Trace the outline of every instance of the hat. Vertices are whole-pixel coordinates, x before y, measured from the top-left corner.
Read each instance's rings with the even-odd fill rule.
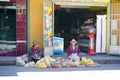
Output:
[[[74,39],[73,38],[70,42],[70,43],[75,42],[76,43],[78,42]]]
[[[33,42],[33,45],[35,45],[39,44],[39,41],[38,43],[35,39]]]

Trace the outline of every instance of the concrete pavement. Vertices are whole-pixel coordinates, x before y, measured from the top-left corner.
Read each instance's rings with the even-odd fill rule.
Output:
[[[82,56],[92,59],[94,61],[99,63],[100,64],[120,64],[120,56],[119,55],[115,56],[116,55],[110,55],[101,53],[94,55],[89,55],[85,53],[81,53],[80,56],[80,57],[84,57]],[[0,56],[0,65],[15,65],[16,61],[16,57],[4,56]],[[51,56],[54,58],[58,57],[62,57],[66,58],[67,56],[64,52],[64,54],[56,55]]]
[[[98,67],[78,67],[66,68],[68,67],[64,68],[52,68],[40,69],[33,67],[35,68],[28,68],[21,66],[15,66],[15,63],[16,57],[10,57],[4,56],[0,56],[0,80],[9,80],[7,79],[12,80],[42,80],[40,79],[47,80],[65,80],[63,79],[68,80],[95,80],[99,79],[104,80],[120,80],[119,73],[120,75],[120,56],[119,56],[104,54],[88,55],[84,53],[81,53],[80,56],[82,57],[84,56],[93,60],[97,62],[102,66]],[[62,57],[66,58],[66,54],[61,54],[63,55],[57,55],[51,56],[54,58],[58,57]]]

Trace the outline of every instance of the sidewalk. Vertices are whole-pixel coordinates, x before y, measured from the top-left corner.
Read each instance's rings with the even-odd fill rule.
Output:
[[[81,53],[80,56],[80,57],[84,57],[83,56],[93,60],[94,61],[99,63],[100,64],[120,64],[120,56],[110,55],[103,53],[99,53],[95,55],[89,55],[85,53]],[[16,57],[8,56],[0,56],[0,65],[15,65],[16,61]],[[67,56],[64,52],[64,54],[53,55],[52,57],[54,58],[58,57],[62,57],[67,58]]]
[[[94,61],[95,61],[101,64],[120,64],[120,55],[110,55],[106,53],[99,53],[95,55],[89,55],[86,53],[81,52],[80,57],[86,57],[93,60]],[[54,57],[58,57],[56,56],[62,57],[66,57],[66,54],[61,54],[63,55],[54,55]]]

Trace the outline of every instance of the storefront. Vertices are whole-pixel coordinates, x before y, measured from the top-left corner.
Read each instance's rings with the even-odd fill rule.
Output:
[[[27,39],[26,40],[27,36],[26,38],[27,34],[27,27],[26,22],[27,24],[26,20],[27,22],[26,13],[26,2],[27,4],[26,0],[2,0],[2,1],[0,0],[0,56],[16,56],[21,55],[26,53],[26,47],[27,49],[26,45]]]
[[[44,18],[43,16],[43,43],[44,49],[48,47],[50,47],[54,45],[53,41],[53,37],[60,37],[64,38],[64,42],[65,48],[64,46],[65,50],[68,45],[69,45],[69,41],[73,38],[75,38],[78,42],[79,47],[80,45],[81,51],[88,51],[89,45],[89,39],[87,35],[87,38],[85,34],[90,35],[87,32],[87,30],[94,26],[97,27],[103,27],[95,30],[101,30],[100,32],[98,31],[94,31],[100,33],[96,33],[97,36],[101,36],[101,38],[97,37],[96,36],[96,40],[94,44],[97,44],[94,46],[100,46],[96,48],[98,49],[98,53],[105,53],[107,50],[108,46],[107,44],[109,43],[106,43],[108,39],[108,37],[106,33],[108,31],[108,27],[107,26],[109,23],[110,18],[109,16],[110,12],[109,6],[110,8],[110,2],[109,0],[101,1],[82,1],[84,0],[78,1],[70,1],[56,0],[52,1],[52,0],[47,3],[46,0],[44,0],[43,3],[43,11],[44,13],[46,9],[47,8],[48,8],[52,10],[53,12],[51,16],[53,18],[48,20],[47,19],[45,15],[44,17],[45,13],[43,14]],[[48,28],[52,31],[51,32],[47,32]],[[101,48],[104,47],[104,50],[99,49],[100,48]],[[47,21],[51,22],[47,25]],[[46,35],[51,35],[52,37],[50,38],[49,36]],[[92,23],[90,23],[89,25],[89,20],[90,22],[92,21]],[[107,16],[107,20],[106,22],[106,18]],[[99,21],[103,21],[102,23]],[[104,20],[100,20],[103,19],[104,17]],[[47,13],[49,11],[48,9]],[[96,16],[99,15],[98,17]],[[87,23],[88,23],[88,24],[84,24]],[[103,24],[105,25],[100,25]],[[99,38],[100,40],[97,39]],[[47,36],[47,38],[45,37]],[[98,18],[100,19],[97,19]],[[98,23],[99,22],[101,23]]]
[[[107,8],[107,4],[105,5],[101,5],[103,6],[99,5],[95,6],[91,5],[92,6],[88,5],[90,6],[84,5],[85,6],[78,5],[76,6],[72,4],[70,5],[68,5],[64,4],[66,5],[61,5],[61,8],[57,10],[54,11],[54,18],[55,16],[54,23],[54,36],[60,37],[59,36],[64,38],[65,42],[64,45],[65,45],[64,49],[66,50],[66,49],[69,45],[70,40],[75,39],[78,41],[78,45],[80,48],[82,53],[83,52],[88,52],[90,45],[90,41],[89,34],[90,36],[90,31],[93,31],[94,35],[95,33],[94,43],[93,43],[95,50],[96,48],[96,53],[105,53],[105,47],[107,46],[103,44],[106,44],[106,22]]]
[[[109,34],[109,30],[108,27],[110,23],[109,24],[110,20],[110,1],[108,0],[101,1],[97,0],[93,0],[89,2],[90,1],[82,1],[84,0],[78,1],[73,0],[75,1],[70,0],[72,1],[68,1],[54,0],[55,1],[49,0],[50,1],[46,0],[40,1],[35,0],[35,1],[30,0],[29,4],[30,8],[30,20],[29,18],[30,22],[30,27],[29,34],[30,38],[29,40],[30,46],[28,47],[32,46],[32,41],[36,39],[37,40],[38,40],[40,44],[39,43],[39,47],[45,51],[47,47],[48,49],[49,47],[52,51],[53,49],[53,37],[55,37],[56,31],[57,33],[56,27],[55,27],[57,23],[55,22],[56,10],[54,10],[60,7],[64,10],[69,12],[69,10],[72,11],[72,10],[68,9],[65,8],[70,8],[71,6],[76,8],[76,10],[74,10],[73,11],[77,11],[77,9],[79,9],[78,11],[80,12],[83,10],[83,12],[88,10],[92,10],[90,11],[95,13],[96,10],[99,15],[101,14],[105,14],[107,18],[106,29],[105,31],[106,35],[105,33],[106,40],[105,40],[106,42],[104,51],[107,52],[108,52],[109,46],[108,39],[109,41],[109,36],[106,36]],[[53,13],[48,14],[48,16],[46,16],[45,11],[46,13],[46,8],[47,8],[49,12],[50,11],[52,10]],[[72,25],[77,24],[75,25],[76,27],[82,25],[82,22],[81,24],[76,22]],[[55,6],[54,5],[54,4],[58,5],[57,7]],[[45,24],[48,22],[49,22],[49,24]],[[81,20],[84,21],[85,21],[85,19]],[[64,41],[65,42],[66,42],[65,38]],[[96,15],[94,15],[95,16],[96,18]],[[91,15],[91,13],[89,14]],[[93,17],[93,13],[92,15]],[[80,17],[79,15],[78,17]],[[64,45],[66,45],[65,43]]]

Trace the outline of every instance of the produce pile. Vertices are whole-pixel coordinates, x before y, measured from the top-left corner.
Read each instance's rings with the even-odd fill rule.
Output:
[[[79,60],[74,61],[74,62],[71,60],[60,57],[55,58],[57,59],[52,58],[49,56],[45,56],[45,57],[36,62],[36,64],[33,62],[26,63],[25,67],[31,67],[44,68],[56,68],[69,67],[77,67],[88,66],[86,67],[95,66],[101,66],[99,64],[90,59],[88,59],[85,57],[83,57]]]

